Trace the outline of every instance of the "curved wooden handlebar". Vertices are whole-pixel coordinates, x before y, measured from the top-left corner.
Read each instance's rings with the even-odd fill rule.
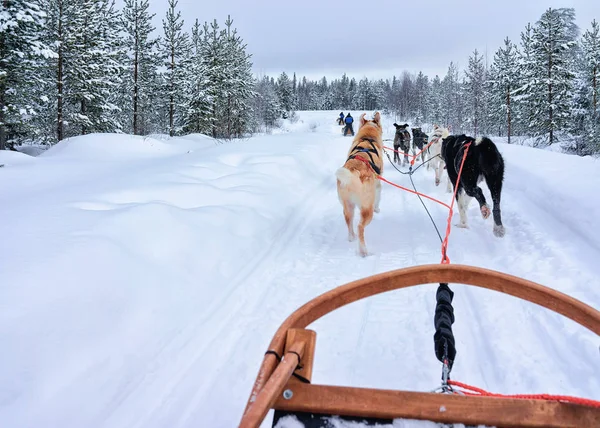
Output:
[[[393,290],[424,284],[447,283],[455,283],[476,286],[508,294],[539,305],[561,314],[594,332],[600,336],[600,312],[576,299],[555,290],[521,278],[491,270],[463,265],[445,265],[437,264],[405,268],[376,275],[343,285],[321,295],[302,306],[287,318],[274,335],[269,348],[281,355],[284,348],[287,331],[292,328],[304,328],[321,317],[341,307],[367,297]],[[277,360],[273,355],[266,355],[254,385],[246,410],[247,411],[276,366]]]

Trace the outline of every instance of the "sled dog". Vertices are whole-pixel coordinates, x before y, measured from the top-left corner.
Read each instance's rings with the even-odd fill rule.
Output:
[[[476,139],[463,134],[456,136],[452,135],[442,140],[441,154],[446,166],[448,175],[455,189],[457,188],[456,196],[460,215],[460,227],[468,228],[466,212],[471,198],[476,198],[479,204],[481,213],[485,220],[490,216],[490,210],[482,191],[478,185],[484,178],[490,191],[493,202],[493,218],[494,222],[493,231],[494,235],[502,238],[506,232],[501,220],[500,200],[504,176],[504,160],[494,143],[486,137]],[[465,150],[465,146],[471,143],[468,149],[459,183],[456,181]]]
[[[353,220],[355,207],[359,208],[361,217],[358,226],[359,254],[364,257],[368,255],[364,237],[364,229],[371,222],[374,212],[378,213],[381,193],[381,183],[377,176],[383,173],[383,162],[382,158],[383,148],[381,118],[380,113],[376,112],[372,120],[365,119],[365,112],[359,118],[359,128],[349,150],[347,159],[344,165],[336,171],[338,197],[343,207],[343,213],[348,229],[348,238],[352,243],[356,238],[353,226]]]

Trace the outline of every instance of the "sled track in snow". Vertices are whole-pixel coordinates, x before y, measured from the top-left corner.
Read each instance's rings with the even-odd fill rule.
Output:
[[[229,282],[227,292],[211,305],[210,309],[191,325],[186,327],[167,347],[173,350],[180,361],[176,374],[166,379],[155,381],[157,387],[163,385],[155,398],[157,406],[142,419],[137,421],[131,427],[144,427],[158,414],[164,414],[163,404],[168,405],[169,397],[175,394],[175,390],[189,387],[196,390],[190,394],[184,393],[190,399],[185,406],[186,410],[178,414],[178,418],[183,422],[191,418],[213,386],[219,380],[202,371],[207,365],[207,360],[214,358],[224,358],[226,368],[229,362],[240,358],[240,353],[235,351],[235,347],[240,345],[239,337],[243,336],[252,325],[247,322],[255,318],[257,313],[262,314],[268,313],[270,309],[267,305],[261,308],[268,295],[273,293],[274,278],[285,273],[276,267],[285,259],[285,254],[294,249],[294,245],[314,218],[315,207],[331,199],[335,193],[334,178],[326,176],[321,182],[309,195],[309,199],[304,201],[293,213],[272,243],[247,263]],[[223,335],[230,336],[225,345],[214,348]],[[331,243],[330,239],[323,243],[325,247]],[[141,389],[147,387],[140,384]],[[231,335],[238,336],[232,339]],[[164,352],[169,353],[165,348]]]

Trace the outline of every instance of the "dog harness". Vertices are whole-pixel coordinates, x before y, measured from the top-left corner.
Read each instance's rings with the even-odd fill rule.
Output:
[[[379,175],[381,174],[381,170],[374,162],[372,155],[374,152],[379,158],[379,154],[376,149],[374,144],[376,140],[367,137],[363,137],[360,141],[368,141],[372,148],[355,147],[352,151],[351,155],[349,156],[347,160],[356,159],[368,163],[376,174]],[[370,160],[368,161],[361,156],[360,157],[360,153],[366,153]]]

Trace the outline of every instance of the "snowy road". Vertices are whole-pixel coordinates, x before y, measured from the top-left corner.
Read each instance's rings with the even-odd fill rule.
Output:
[[[91,136],[64,143],[38,158],[1,158],[0,207],[2,216],[0,258],[0,415],[3,427],[236,427],[267,344],[280,323],[300,305],[335,286],[383,271],[440,261],[440,243],[417,197],[384,185],[380,212],[366,230],[367,245],[373,256],[358,258],[355,243],[349,243],[336,191],[334,172],[344,161],[351,139],[340,136],[333,112],[302,112],[299,123],[287,126],[291,132],[220,145],[200,136],[163,141],[114,136]],[[491,268],[550,286],[600,308],[600,206],[600,162],[545,151],[501,144],[507,167],[502,206],[507,235],[500,240],[492,235],[492,220],[483,221],[473,200],[469,209],[470,230],[452,228],[449,251],[452,262]],[[452,373],[455,379],[500,393],[554,393],[600,399],[600,337],[545,309],[493,292],[453,284],[458,356]],[[440,370],[432,344],[435,284],[388,293],[349,305],[313,324],[318,334],[313,380],[317,383],[426,391],[438,386]],[[448,201],[452,197],[434,184],[433,173],[421,167],[414,179],[420,191]],[[426,201],[439,227],[445,227],[446,208]],[[410,182],[385,163],[384,176],[407,187]],[[391,121],[386,118],[386,137],[393,135]]]

